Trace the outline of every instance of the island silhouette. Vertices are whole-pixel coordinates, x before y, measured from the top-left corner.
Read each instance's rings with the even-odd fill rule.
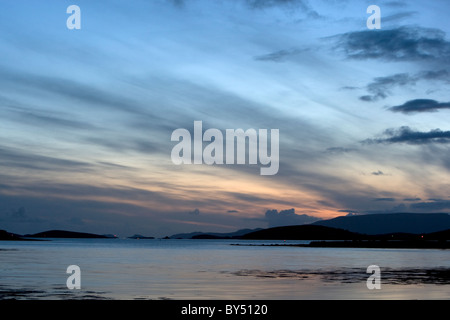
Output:
[[[348,216],[319,221],[311,224],[275,227],[264,229],[243,229],[230,233],[217,233],[197,232],[167,236],[161,239],[228,239],[251,240],[310,240],[309,244],[295,244],[299,246],[320,247],[350,247],[373,248],[432,248],[447,249],[450,245],[450,215],[443,213],[426,214],[408,213],[397,213],[393,214],[376,214],[356,216]],[[0,230],[0,240],[25,240],[58,238],[91,239],[105,239],[118,238],[113,235],[101,235],[97,234],[62,230],[52,230],[31,234],[21,235]],[[135,234],[127,239],[154,239],[154,237],[143,236],[139,234]]]

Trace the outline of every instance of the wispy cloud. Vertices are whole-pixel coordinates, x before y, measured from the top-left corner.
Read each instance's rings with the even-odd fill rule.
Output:
[[[50,76],[39,74],[20,72],[14,72],[5,68],[1,68],[0,77],[0,82],[6,87],[23,92],[32,93],[39,91],[45,92],[68,99],[73,102],[82,103],[91,107],[94,106],[105,108],[108,110],[121,111],[148,115],[139,104],[128,96],[115,93],[93,85],[60,76]]]
[[[83,161],[78,161],[71,159],[66,159],[62,157],[55,157],[42,155],[31,152],[18,149],[4,147],[0,146],[0,164],[2,167],[27,169],[31,170],[44,171],[76,172],[87,172],[93,169],[90,163]]]
[[[383,5],[394,8],[401,8],[409,6],[407,5],[409,4],[405,1],[387,1],[389,2],[385,2]]]
[[[2,113],[3,117],[23,124],[32,125],[38,127],[45,127],[49,126],[55,129],[58,128],[73,130],[90,130],[91,132],[100,129],[91,123],[75,119],[73,115],[60,113],[61,114],[54,114],[57,112],[51,112],[44,110],[32,110],[29,108],[3,105]]]
[[[420,81],[426,81],[430,82],[435,81],[440,81],[446,84],[449,83],[450,77],[448,71],[444,69],[439,69],[435,70],[427,70],[411,75],[408,73],[401,73],[383,77],[375,77],[372,82],[368,84],[365,88],[371,95],[365,95],[360,97],[360,100],[368,102],[376,101],[381,99],[385,99],[392,94],[392,90],[397,87],[404,87],[413,86]],[[348,86],[343,89],[350,89]]]
[[[402,20],[413,17],[418,15],[418,12],[414,11],[408,11],[404,12],[401,12],[386,16],[382,18],[383,23],[392,22],[402,21]]]
[[[354,148],[336,147],[330,147],[325,150],[325,153],[332,154],[337,154],[348,153],[353,152],[358,150]]]
[[[421,200],[421,198],[404,198],[403,201],[410,202],[422,201]]]
[[[380,99],[384,99],[391,94],[391,89],[396,86],[402,86],[414,84],[416,83],[417,79],[405,73],[400,73],[402,74],[397,74],[389,76],[383,77],[379,77],[375,78],[373,82],[367,85],[366,89],[371,95],[360,96],[360,99],[364,101],[375,101]]]
[[[197,208],[192,211],[189,211],[188,214],[191,215],[196,216],[200,215],[200,210]]]
[[[386,197],[388,198],[376,198],[372,200],[379,202],[381,201],[382,202],[386,201],[388,202],[392,202],[396,201],[396,199],[391,197]]]
[[[270,8],[279,7],[285,8],[291,10],[300,10],[306,12],[311,15],[317,14],[315,10],[313,10],[311,6],[307,0],[237,0],[250,8],[255,10],[262,9]],[[174,6],[179,7],[183,7],[191,1],[187,0],[169,0]]]
[[[319,14],[314,10],[313,10],[311,6],[307,0],[242,0],[250,7],[254,9],[262,9],[276,7],[281,7],[293,10],[306,12],[310,17],[315,17]]]
[[[289,57],[297,56],[303,52],[308,51],[308,49],[299,49],[291,48],[293,49],[281,50],[270,53],[258,56],[257,55],[254,59],[258,61],[267,61],[278,62],[282,62],[286,61]]]

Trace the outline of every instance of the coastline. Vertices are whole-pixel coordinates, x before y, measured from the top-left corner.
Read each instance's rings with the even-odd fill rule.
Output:
[[[285,247],[298,247],[331,248],[357,248],[390,249],[450,249],[450,243],[447,241],[404,241],[396,240],[392,241],[376,240],[353,240],[349,241],[346,240],[342,241],[313,241],[308,244],[230,244],[236,246],[252,246]]]

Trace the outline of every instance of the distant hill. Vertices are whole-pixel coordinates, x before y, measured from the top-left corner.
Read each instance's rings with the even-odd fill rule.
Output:
[[[241,236],[240,239],[248,240],[354,240],[349,242],[345,241],[345,245],[350,247],[355,245],[361,247],[373,245],[374,247],[378,247],[387,243],[394,248],[396,243],[400,243],[403,247],[436,247],[437,241],[450,241],[450,229],[431,233],[421,233],[417,234],[409,233],[393,233],[370,235],[352,232],[341,229],[316,225],[300,225],[298,226],[293,226],[277,227],[265,229],[254,232]],[[329,246],[333,246],[340,247],[343,242],[323,241]]]
[[[435,232],[424,235],[424,238],[430,240],[450,240],[450,229],[446,229],[448,230],[438,231],[440,232]]]
[[[170,239],[230,239],[240,237],[244,235],[255,231],[262,230],[261,228],[256,228],[258,229],[242,229],[234,232],[228,233],[215,233],[201,232],[183,233],[177,234],[170,236]]]
[[[11,240],[13,241],[24,240],[21,236],[13,233],[8,232],[4,230],[0,230],[0,240]]]
[[[350,240],[363,238],[363,235],[345,230],[329,227],[309,224],[309,225],[290,226],[269,228],[249,233],[242,236],[241,239],[254,240]]]
[[[107,236],[101,235],[88,233],[84,233],[76,232],[61,230],[49,230],[51,231],[47,231],[34,234],[28,234],[23,237],[36,238],[110,238]]]
[[[116,235],[112,234],[103,234],[103,236],[105,236],[107,238],[118,238]]]
[[[446,213],[387,213],[385,214],[374,214],[347,216],[339,217],[332,219],[314,222],[312,225],[317,225],[343,229],[353,232],[373,235],[377,234],[398,233],[411,233],[415,234],[430,233],[450,229],[450,215]]]
[[[138,234],[136,234],[134,235],[126,238],[131,239],[154,239],[154,237],[149,237]]]

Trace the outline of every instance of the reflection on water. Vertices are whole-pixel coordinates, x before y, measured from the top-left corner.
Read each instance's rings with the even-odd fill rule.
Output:
[[[450,299],[450,267],[449,252],[444,250],[333,248],[267,247],[232,246],[230,241],[214,240],[163,240],[87,239],[68,240],[59,239],[45,242],[0,242],[0,299]],[[69,290],[66,286],[66,267],[74,264],[81,267],[81,290]],[[366,267],[373,264],[380,265],[382,290],[368,290],[366,286],[367,275]]]
[[[327,282],[348,283],[361,283],[367,280],[367,276],[366,270],[362,270],[358,268],[346,268],[348,269],[328,270],[322,270],[318,271],[310,270],[274,270],[270,271],[258,270],[242,270],[231,273],[237,276],[251,276],[261,278],[289,278],[299,280],[312,278]],[[450,268],[422,269],[409,268],[401,269],[395,269],[385,268],[382,273],[384,284],[393,284],[398,285],[405,284],[425,284],[450,285]]]

